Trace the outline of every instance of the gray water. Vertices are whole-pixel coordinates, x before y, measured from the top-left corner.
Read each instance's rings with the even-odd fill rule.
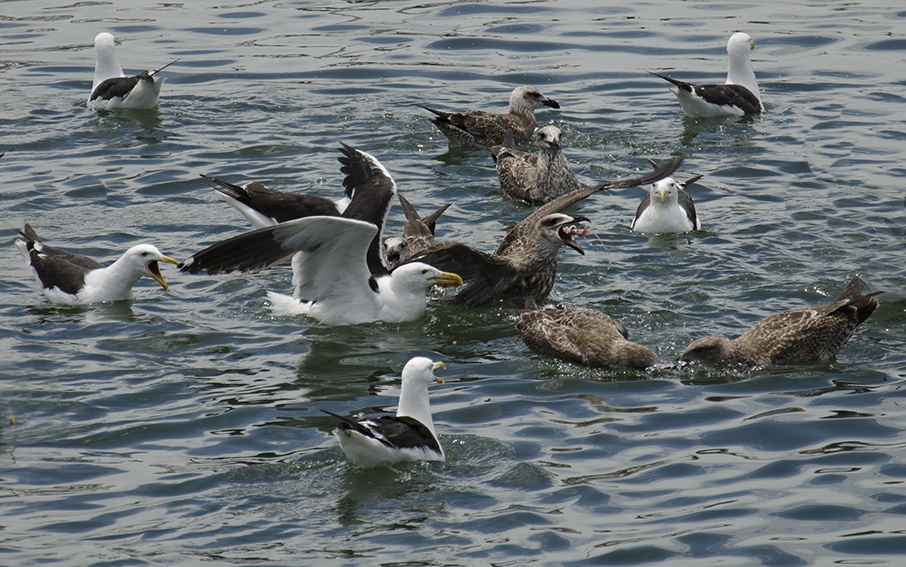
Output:
[[[582,564],[759,565],[902,564],[906,555],[906,296],[904,180],[906,147],[906,9],[901,2],[472,2],[54,2],[25,0],[0,4],[0,152],[2,227],[0,298],[0,565],[447,565]],[[47,242],[110,262],[133,243],[148,241],[180,259],[248,227],[197,174],[332,197],[340,194],[339,141],[372,153],[392,172],[402,193],[423,213],[451,201],[437,234],[490,251],[530,207],[502,199],[489,156],[450,153],[418,102],[444,109],[504,110],[510,89],[534,84],[563,107],[538,110],[539,122],[562,128],[565,152],[583,183],[594,183],[646,170],[645,157],[687,156],[677,179],[706,175],[690,189],[705,228],[700,233],[650,239],[627,229],[644,189],[597,194],[578,207],[592,222],[584,257],[565,249],[551,303],[598,308],[621,320],[633,338],[671,360],[693,339],[708,334],[736,335],[760,318],[788,308],[826,302],[855,273],[883,292],[880,308],[831,364],[740,373],[702,372],[627,374],[587,369],[534,354],[516,337],[513,317],[493,307],[465,310],[434,302],[418,322],[329,328],[303,318],[271,317],[264,293],[290,290],[289,266],[251,275],[187,276],[166,265],[170,294],[144,278],[130,304],[54,307],[42,296],[12,243],[21,224],[30,221]],[[430,398],[448,461],[365,471],[349,466],[329,432],[335,423],[321,409],[347,414],[394,411],[403,364],[419,354],[448,364]],[[754,64],[767,108],[757,119],[689,121],[655,71],[701,82],[724,77],[726,39],[737,29],[753,35]],[[94,65],[93,37],[105,29],[119,37],[118,59],[130,72],[171,62],[159,110],[98,115],[85,108]],[[399,231],[403,214],[394,207],[387,232]]]

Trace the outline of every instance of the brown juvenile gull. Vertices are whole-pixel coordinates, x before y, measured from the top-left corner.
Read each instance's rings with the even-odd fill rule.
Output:
[[[285,192],[272,189],[259,182],[251,182],[244,185],[236,185],[201,173],[202,177],[215,184],[215,189],[221,197],[240,212],[256,229],[307,216],[340,216],[345,210],[352,198],[353,187],[346,187],[343,198],[335,200],[317,196]]]
[[[518,302],[526,308],[534,308],[549,295],[554,283],[557,269],[557,253],[564,244],[584,254],[574,237],[586,234],[588,230],[577,228],[576,224],[587,221],[586,217],[566,215],[560,211],[601,190],[615,188],[623,188],[652,183],[674,172],[683,161],[678,157],[668,161],[657,170],[641,177],[615,181],[577,190],[557,198],[539,207],[511,229],[493,254],[482,252],[456,242],[442,243],[410,259],[458,273],[467,284],[449,302],[474,308],[501,299]]]
[[[624,326],[605,314],[589,308],[564,308],[556,306],[546,306],[540,309],[522,313],[516,327],[522,340],[534,351],[583,365],[614,370],[627,369],[643,370],[661,362],[660,358],[648,348],[628,340],[628,331]]]
[[[320,410],[342,421],[333,433],[350,462],[360,467],[370,467],[408,461],[445,461],[445,456],[436,434],[430,409],[428,387],[432,382],[444,383],[443,379],[435,376],[432,371],[445,367],[444,362],[434,362],[424,357],[414,357],[406,364],[401,375],[402,380],[398,408],[395,416],[385,416],[355,420],[326,410]]]
[[[435,115],[432,121],[448,139],[449,148],[474,148],[489,147],[502,144],[508,130],[512,130],[515,142],[520,143],[527,141],[538,126],[533,112],[542,104],[556,109],[560,108],[559,103],[543,95],[536,87],[521,86],[514,89],[511,94],[508,114],[495,114],[479,110],[471,110],[460,113],[450,113],[419,105]]]
[[[435,242],[434,237],[437,219],[452,205],[445,204],[428,216],[423,219],[405,197],[401,193],[398,197],[406,219],[402,232],[402,236],[386,238],[384,246],[388,266],[391,270],[406,262],[410,257],[422,251],[433,247]]]
[[[685,189],[703,177],[699,174],[680,184],[671,177],[663,178],[652,185],[648,195],[641,201],[631,225],[631,231],[645,233],[674,233],[700,230],[701,226],[693,201]],[[652,167],[657,168],[656,162],[648,160]]]
[[[127,300],[132,298],[132,288],[141,276],[149,275],[168,292],[169,288],[160,270],[159,262],[178,264],[177,260],[163,255],[156,247],[146,244],[132,246],[114,263],[107,267],[88,257],[49,246],[42,242],[35,231],[29,224],[25,224],[15,244],[23,255],[47,298],[53,303],[78,304]]]
[[[761,113],[763,109],[758,86],[750,58],[750,51],[754,49],[754,42],[750,36],[742,32],[731,35],[727,45],[728,59],[728,72],[725,84],[707,84],[697,85],[685,82],[656,73],[652,74],[668,81],[678,87],[672,90],[687,116],[695,118],[722,116],[741,116]]]
[[[281,314],[306,314],[328,325],[346,325],[377,321],[396,322],[412,321],[425,313],[426,293],[433,286],[457,286],[462,284],[461,277],[424,264],[410,263],[390,272],[383,266],[380,252],[381,234],[392,196],[396,194],[396,185],[389,173],[378,160],[371,155],[343,144],[341,160],[345,187],[354,186],[353,198],[342,217],[326,216],[309,216],[265,227],[225,240],[197,253],[179,266],[183,272],[216,274],[234,271],[257,272],[292,257],[294,291],[292,296],[270,292],[271,309]]]
[[[569,192],[579,189],[580,185],[561,150],[561,131],[556,126],[548,125],[538,130],[535,137],[539,151],[536,155],[512,148],[511,138],[505,141],[503,145],[489,149],[495,161],[501,190],[508,197],[523,200],[532,204],[542,204]]]
[[[157,106],[160,92],[163,84],[163,77],[156,75],[176,60],[156,70],[146,71],[134,76],[126,76],[116,58],[114,36],[107,32],[101,32],[95,37],[96,63],[92,89],[87,104],[90,109],[111,110],[116,108],[133,109],[149,109]]]
[[[723,337],[711,336],[697,339],[684,350],[679,361],[698,362],[709,365],[732,364],[755,366],[803,364],[832,360],[857,329],[875,310],[878,304],[874,296],[880,293],[859,294],[861,279],[857,276],[848,283],[831,304],[815,307],[794,309],[770,316],[757,323],[736,339],[730,340]]]

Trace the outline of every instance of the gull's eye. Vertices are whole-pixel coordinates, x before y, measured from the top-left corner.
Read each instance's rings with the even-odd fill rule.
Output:
[[[149,252],[145,251],[143,251],[142,253],[141,251],[141,256],[144,257],[148,256]]]

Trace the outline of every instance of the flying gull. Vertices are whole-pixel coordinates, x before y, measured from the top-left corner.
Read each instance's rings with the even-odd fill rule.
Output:
[[[538,130],[535,136],[539,152],[533,154],[514,149],[511,135],[503,144],[489,149],[495,161],[500,185],[503,192],[507,197],[523,200],[532,204],[542,204],[571,191],[579,189],[580,185],[561,150],[561,131],[556,126],[548,125]]]
[[[584,365],[614,370],[627,369],[643,370],[661,362],[660,358],[648,348],[628,340],[628,331],[624,326],[605,314],[589,308],[564,308],[557,306],[546,306],[540,309],[525,312],[521,315],[516,327],[521,339],[534,351]]]
[[[668,161],[655,171],[640,177],[615,181],[577,190],[557,198],[539,207],[511,229],[493,254],[482,252],[456,242],[441,243],[429,250],[416,255],[411,259],[460,274],[467,285],[450,300],[454,304],[476,307],[501,299],[521,302],[522,306],[533,309],[548,296],[553,286],[557,269],[557,255],[561,246],[566,245],[583,254],[585,253],[574,238],[588,232],[576,225],[589,219],[581,216],[571,216],[560,211],[601,190],[630,187],[652,183],[674,172],[683,161],[678,156]]]
[[[631,230],[642,233],[666,233],[687,232],[701,229],[701,225],[692,199],[688,194],[685,189],[703,177],[699,175],[691,178],[683,183],[679,183],[671,177],[667,177],[658,181],[651,186],[649,193],[641,202],[631,225]],[[652,167],[657,168],[656,162],[649,160]]]
[[[733,364],[748,366],[763,366],[801,364],[832,360],[859,327],[875,310],[878,304],[875,298],[880,292],[865,294],[858,293],[862,280],[857,276],[848,283],[832,303],[816,307],[794,309],[770,316],[757,323],[736,339],[730,340],[723,337],[711,336],[697,339],[684,350],[679,361],[698,362],[708,365]]]
[[[390,272],[384,267],[380,250],[381,236],[391,197],[396,194],[396,185],[389,173],[373,156],[343,144],[341,149],[345,188],[353,187],[353,198],[342,217],[310,216],[265,227],[225,240],[197,253],[179,266],[183,272],[216,274],[234,271],[257,272],[292,257],[294,291],[292,296],[269,292],[268,296],[275,311],[284,314],[304,314],[330,325],[356,324],[374,321],[401,322],[417,319],[425,311],[427,291],[433,286],[457,286],[463,284],[460,277],[425,264],[409,263]]]
[[[117,108],[130,109],[148,109],[157,106],[164,78],[156,75],[162,70],[175,62],[174,61],[156,70],[144,71],[138,75],[126,77],[114,54],[115,47],[114,36],[106,32],[102,32],[95,37],[96,63],[92,90],[88,100],[88,107],[93,109],[112,110]]]
[[[444,362],[434,362],[424,357],[417,357],[410,360],[403,369],[400,396],[396,416],[386,416],[356,420],[325,410],[320,410],[339,419],[341,424],[331,433],[338,439],[341,448],[351,463],[363,467],[372,467],[407,461],[443,461],[445,456],[436,434],[429,405],[428,386],[433,382],[443,383],[443,379],[434,376],[433,370],[444,367]]]
[[[687,115],[694,118],[722,116],[739,116],[757,114],[763,110],[759,89],[750,59],[750,51],[754,49],[754,42],[749,35],[740,32],[732,35],[727,43],[728,61],[728,72],[725,84],[709,84],[697,85],[685,82],[656,73],[652,74],[668,81],[678,87],[672,91]]]
[[[352,188],[346,188],[342,198],[335,200],[316,196],[278,191],[270,188],[259,182],[251,182],[244,185],[237,185],[202,174],[200,176],[215,184],[215,190],[231,205],[235,208],[256,228],[260,228],[291,220],[308,216],[340,216],[345,210],[352,198]]]
[[[126,300],[132,299],[132,287],[142,275],[149,275],[168,292],[169,287],[159,268],[159,262],[178,264],[177,260],[163,255],[157,248],[151,245],[137,245],[132,247],[110,266],[105,266],[85,256],[49,246],[42,242],[35,231],[29,224],[25,224],[15,244],[25,258],[47,298],[53,303],[80,304]]]
[[[495,114],[479,110],[471,110],[461,113],[450,113],[437,110],[423,105],[418,105],[435,115],[432,121],[448,139],[449,148],[474,148],[489,147],[502,144],[508,130],[512,130],[515,142],[522,143],[528,140],[537,126],[534,112],[541,104],[557,109],[561,108],[559,103],[543,95],[537,88],[522,86],[514,89],[511,94],[508,114]]]
[[[437,219],[449,208],[450,204],[445,204],[428,216],[423,219],[405,197],[401,193],[398,197],[406,219],[402,232],[402,236],[387,238],[384,244],[388,266],[391,270],[406,262],[410,257],[422,251],[433,247],[435,242],[434,237]]]

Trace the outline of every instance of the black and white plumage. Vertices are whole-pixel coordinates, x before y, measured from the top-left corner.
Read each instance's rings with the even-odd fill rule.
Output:
[[[749,35],[740,32],[732,35],[727,43],[728,61],[728,72],[725,84],[708,84],[696,85],[655,73],[651,73],[670,82],[678,88],[672,90],[687,116],[695,118],[722,116],[739,116],[757,114],[763,112],[763,107],[758,86],[751,62],[750,53],[754,48],[754,42]]]
[[[880,292],[861,294],[859,288],[862,282],[859,277],[853,277],[830,305],[794,309],[770,316],[757,323],[740,336],[732,340],[717,336],[710,336],[695,340],[681,354],[679,361],[702,363],[708,365],[734,364],[753,367],[760,366],[803,364],[833,360],[857,329],[875,310],[878,304],[875,298]]]
[[[539,151],[536,155],[512,148],[513,144],[506,140],[503,145],[494,147],[490,151],[495,161],[500,185],[503,192],[507,197],[523,200],[532,204],[542,204],[562,195],[580,188],[580,184],[573,173],[561,148],[561,130],[555,126],[549,125],[543,127],[536,132],[535,137]]]
[[[398,197],[406,219],[401,236],[386,238],[385,243],[385,250],[388,266],[392,270],[406,262],[410,257],[433,246],[435,242],[434,236],[437,220],[451,205],[445,204],[423,219],[405,197],[401,193]]]
[[[699,175],[691,178],[681,184],[676,181],[670,176],[653,183],[647,196],[641,201],[631,225],[631,231],[643,233],[674,233],[701,230],[701,224],[692,197],[684,190],[703,176]],[[657,168],[656,162],[648,160],[652,167]]]
[[[516,327],[521,338],[533,351],[588,366],[616,370],[627,369],[642,370],[662,362],[656,354],[646,347],[628,340],[629,334],[625,327],[604,313],[589,308],[565,308],[557,306],[546,306],[540,309],[525,312],[521,315]]]
[[[251,182],[244,185],[237,185],[204,174],[200,176],[215,184],[215,189],[221,197],[240,212],[256,229],[295,219],[310,216],[340,216],[345,210],[352,198],[352,188],[345,188],[344,196],[336,200],[310,195],[285,192],[274,190],[259,182]]]
[[[175,62],[174,61],[158,69],[146,71],[134,76],[126,76],[116,58],[114,36],[107,32],[101,32],[95,37],[96,63],[92,89],[87,104],[90,109],[111,110],[118,108],[129,109],[149,109],[157,106],[164,78],[158,75],[159,72]]]
[[[145,244],[133,246],[110,266],[105,266],[88,257],[49,246],[42,242],[35,231],[29,224],[25,224],[15,244],[23,255],[45,295],[51,302],[67,304],[84,304],[132,299],[132,288],[141,276],[149,275],[168,292],[169,287],[160,270],[159,262],[178,264],[177,260],[164,255],[154,246]]]
[[[428,387],[432,382],[443,383],[442,379],[434,375],[433,370],[444,367],[444,362],[434,362],[424,357],[417,357],[410,360],[403,369],[400,396],[396,416],[385,416],[355,420],[325,410],[321,411],[342,420],[333,433],[350,462],[361,467],[372,467],[410,461],[445,461],[445,454],[437,437],[429,404]]]
[[[502,144],[508,130],[512,130],[515,142],[522,143],[529,140],[537,125],[534,112],[541,104],[557,109],[561,108],[559,103],[543,95],[536,87],[520,86],[511,91],[508,114],[496,114],[478,110],[471,110],[460,113],[443,112],[423,105],[418,105],[435,115],[432,121],[447,138],[449,148],[469,148],[476,149]]]
[[[557,270],[557,255],[561,246],[566,245],[584,254],[574,237],[586,234],[588,229],[577,228],[576,224],[588,220],[584,217],[565,214],[561,210],[599,191],[606,189],[623,188],[652,183],[674,172],[682,162],[682,157],[669,160],[655,171],[644,176],[611,182],[577,190],[557,198],[539,207],[511,229],[493,254],[482,252],[456,242],[441,243],[429,250],[414,256],[412,260],[426,263],[445,270],[456,271],[467,284],[450,301],[455,304],[476,307],[498,300],[516,301],[526,308],[534,308],[549,295],[554,284]]]
[[[232,271],[257,272],[292,257],[294,291],[292,296],[268,293],[274,311],[284,314],[305,314],[331,325],[355,324],[376,321],[399,322],[415,320],[425,311],[427,291],[433,286],[458,286],[463,282],[460,277],[423,264],[408,264],[390,272],[384,266],[381,251],[381,234],[396,186],[391,176],[375,157],[345,145],[341,149],[345,188],[354,187],[353,198],[342,217],[310,216],[265,227],[225,240],[197,253],[179,266],[181,270],[193,273],[204,271],[210,274],[227,273]]]

